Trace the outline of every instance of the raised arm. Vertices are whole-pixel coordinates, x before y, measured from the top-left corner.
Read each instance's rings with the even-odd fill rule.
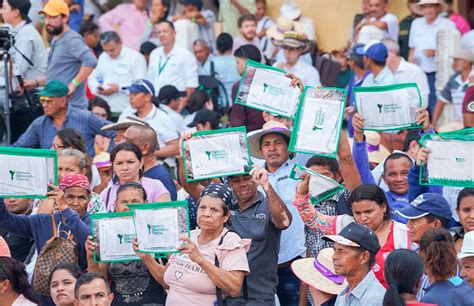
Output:
[[[428,148],[421,148],[418,153],[416,158],[416,162],[414,166],[410,170],[408,176],[408,182],[409,186],[408,193],[408,199],[410,202],[417,198],[420,194],[431,192],[429,193],[434,193],[443,194],[443,186],[436,186],[420,185],[420,168],[423,164],[424,176],[427,172],[426,164],[430,151]]]
[[[347,138],[346,134],[342,131],[340,136],[338,154],[341,172],[341,174],[344,179],[344,184],[347,189],[352,192],[356,188],[361,185],[361,181],[359,172],[352,156],[350,145]]]
[[[353,158],[359,172],[361,180],[363,184],[372,184],[377,185],[375,180],[371,172],[369,164],[368,155],[364,133],[363,134],[364,121],[362,117],[359,113],[355,113],[352,120],[354,131],[353,154]]]
[[[34,216],[19,215],[11,214],[6,208],[3,198],[0,198],[0,228],[9,232],[19,235],[29,237],[33,237],[29,218],[33,218]]]

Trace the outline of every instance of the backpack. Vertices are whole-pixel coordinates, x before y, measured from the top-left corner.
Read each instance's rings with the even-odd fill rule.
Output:
[[[336,87],[337,80],[340,70],[340,65],[338,61],[331,55],[327,53],[322,53],[320,54],[315,54],[314,65],[318,71],[320,75],[320,80],[323,87]]]
[[[40,294],[47,296],[50,296],[49,278],[52,271],[58,263],[67,263],[78,264],[78,258],[76,244],[73,240],[73,235],[69,232],[67,234],[67,238],[62,238],[58,235],[62,232],[59,231],[61,221],[57,227],[54,215],[51,215],[52,220],[53,236],[45,244],[41,250],[37,260],[34,272],[34,278],[33,283],[35,291]]]
[[[223,107],[220,106],[218,101],[219,95],[219,89],[222,90],[227,100],[227,94],[224,85],[216,77],[216,73],[214,67],[214,62],[210,60],[210,69],[211,75],[199,75],[198,78],[199,85],[197,89],[204,91],[209,94],[212,100],[214,107],[214,111],[218,112],[222,112],[222,111],[230,106],[228,101],[223,101]]]

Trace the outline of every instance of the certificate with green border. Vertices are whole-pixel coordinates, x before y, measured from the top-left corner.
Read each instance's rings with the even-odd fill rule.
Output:
[[[346,90],[335,88],[323,88],[305,87],[295,118],[292,134],[289,147],[289,151],[336,158],[344,113],[346,94]]]
[[[381,131],[399,130],[406,129],[420,128],[421,126],[416,124],[417,109],[421,108],[422,104],[421,94],[416,83],[405,83],[386,86],[356,87],[353,89],[354,95],[354,104],[357,112],[361,114],[364,120],[364,130]]]
[[[281,69],[259,63],[251,60],[247,60],[245,68],[240,81],[236,97],[234,103],[243,105],[247,107],[271,113],[286,118],[293,118],[295,113],[301,92],[299,88],[290,86],[291,79],[285,76],[287,72]]]
[[[421,145],[428,148],[430,152],[426,165],[420,167],[420,185],[438,185],[460,187],[474,187],[474,128],[454,132],[435,134],[426,134],[420,140]]]
[[[140,260],[132,248],[132,243],[136,236],[135,228],[133,220],[133,212],[123,212],[121,213],[99,213],[91,215],[92,224],[91,225],[93,237],[98,246],[93,252],[94,258],[94,262],[124,262],[136,260]]]
[[[188,206],[187,201],[180,201],[176,202],[157,203],[137,204],[133,204],[127,205],[133,213],[133,217],[138,243],[138,251],[144,253],[163,254],[178,253],[178,247],[184,243],[179,238],[185,235],[189,237],[190,233]]]
[[[193,133],[191,138],[182,141],[182,155],[184,160],[184,164],[186,179],[189,182],[219,177],[246,174],[251,170],[252,164],[249,149],[246,128],[243,126],[231,128],[209,131],[205,131]]]
[[[301,175],[306,174],[310,174],[309,191],[310,195],[310,199],[313,204],[314,205],[332,196],[340,191],[346,189],[341,184],[330,178],[322,175],[310,169],[299,164],[295,164],[290,174],[290,178],[296,180],[300,180]]]
[[[25,198],[46,198],[46,194],[48,190],[48,183],[58,185],[57,154],[55,150],[43,149],[37,149],[10,147],[0,147],[0,197]]]

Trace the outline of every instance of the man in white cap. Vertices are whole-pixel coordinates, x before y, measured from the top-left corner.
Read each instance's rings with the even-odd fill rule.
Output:
[[[307,17],[302,16],[302,12],[300,8],[296,4],[293,0],[291,0],[284,4],[280,8],[280,14],[286,18],[294,21],[298,21],[299,23],[303,24],[305,29],[305,33],[308,39],[312,40],[316,40],[315,27],[312,19]]]
[[[452,67],[455,72],[439,95],[432,117],[432,121],[434,128],[438,127],[439,120],[444,110],[445,113],[446,123],[457,122],[462,122],[462,105],[466,90],[469,86],[469,78],[471,74],[474,60],[474,52],[463,49],[459,49],[452,55],[453,61]],[[447,113],[445,108],[447,104],[451,104],[452,106],[451,112]]]

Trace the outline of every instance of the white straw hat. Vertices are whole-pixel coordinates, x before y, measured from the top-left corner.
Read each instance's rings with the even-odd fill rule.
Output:
[[[458,258],[461,259],[474,256],[474,231],[470,231],[470,232],[465,233],[462,246],[460,253],[458,253]]]

